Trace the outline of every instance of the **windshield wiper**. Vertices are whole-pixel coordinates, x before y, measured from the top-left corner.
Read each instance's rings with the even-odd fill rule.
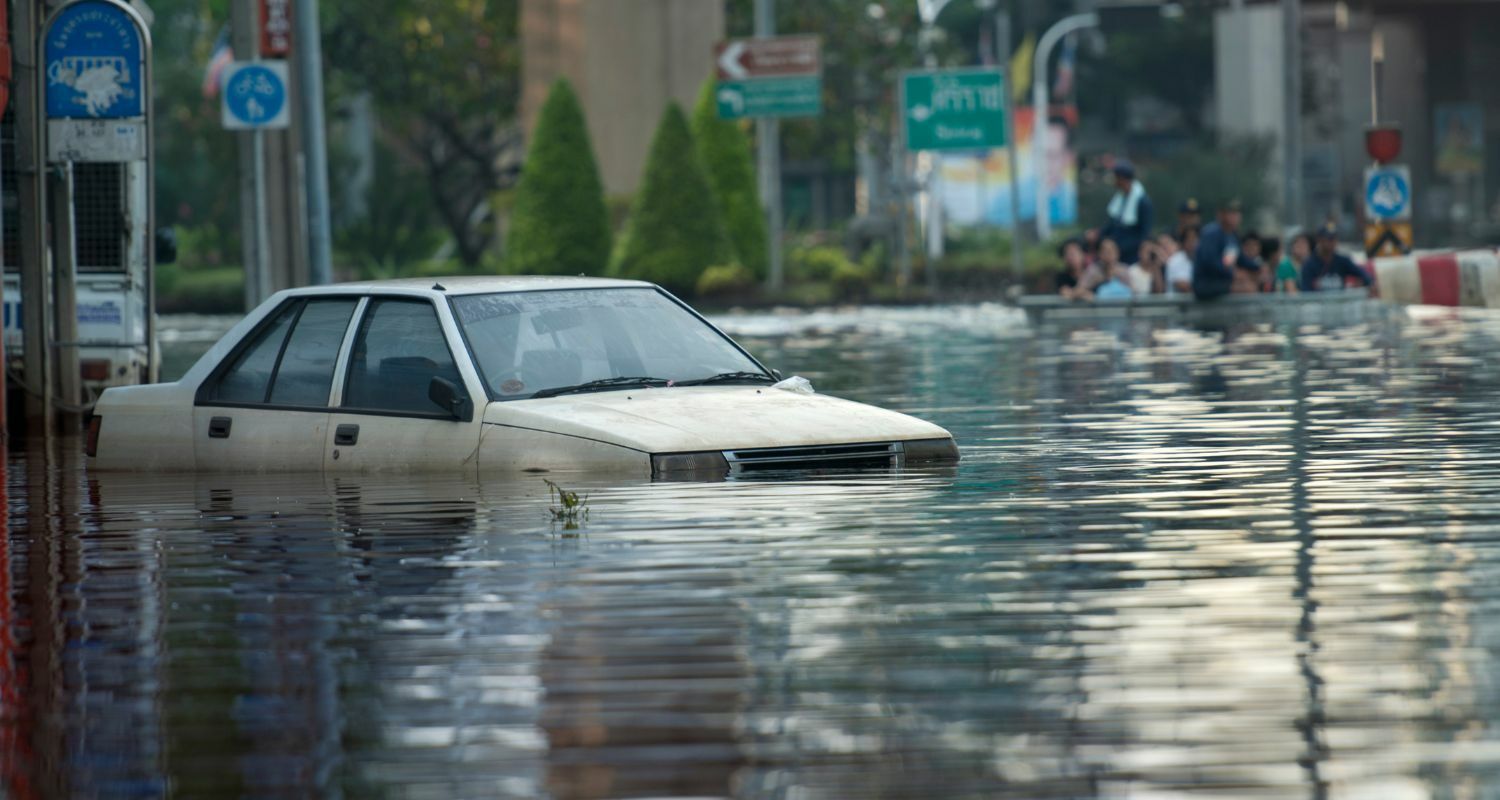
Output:
[[[667,386],[670,381],[660,378],[640,376],[636,377],[614,377],[595,380],[569,386],[556,387],[539,390],[531,395],[531,399],[546,398],[566,394],[599,391],[616,388],[652,387]]]
[[[674,386],[694,386],[721,383],[776,383],[775,379],[763,373],[746,371],[735,371],[722,373],[705,378],[680,381],[675,382]]]

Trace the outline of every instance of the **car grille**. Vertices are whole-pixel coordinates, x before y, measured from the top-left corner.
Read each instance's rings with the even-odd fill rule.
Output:
[[[899,465],[902,453],[901,442],[850,444],[754,449],[725,451],[724,455],[732,472],[778,470],[887,468]]]

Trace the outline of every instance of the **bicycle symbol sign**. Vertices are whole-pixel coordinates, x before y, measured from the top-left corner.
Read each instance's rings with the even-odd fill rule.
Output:
[[[1411,219],[1412,203],[1410,168],[1400,165],[1386,165],[1370,168],[1366,173],[1365,205],[1369,216],[1374,219],[1384,221],[1403,221]]]
[[[262,61],[258,62],[241,62],[231,65],[226,71],[222,94],[222,119],[226,129],[252,129],[285,128],[289,123],[289,111],[287,101],[287,69],[285,61]]]

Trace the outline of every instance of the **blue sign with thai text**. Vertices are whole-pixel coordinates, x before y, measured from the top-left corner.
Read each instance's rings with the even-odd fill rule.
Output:
[[[44,37],[45,83],[45,103],[47,116],[53,118],[115,118],[143,116],[143,36],[131,11],[117,3],[100,0],[83,0],[64,7],[54,18]]]

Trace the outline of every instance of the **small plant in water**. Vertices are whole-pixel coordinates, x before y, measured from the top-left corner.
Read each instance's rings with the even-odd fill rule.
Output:
[[[562,522],[567,530],[577,529],[579,521],[587,521],[589,514],[587,495],[581,495],[577,492],[567,490],[549,480],[543,479],[547,485],[554,504],[549,507],[549,512],[554,522]]]

